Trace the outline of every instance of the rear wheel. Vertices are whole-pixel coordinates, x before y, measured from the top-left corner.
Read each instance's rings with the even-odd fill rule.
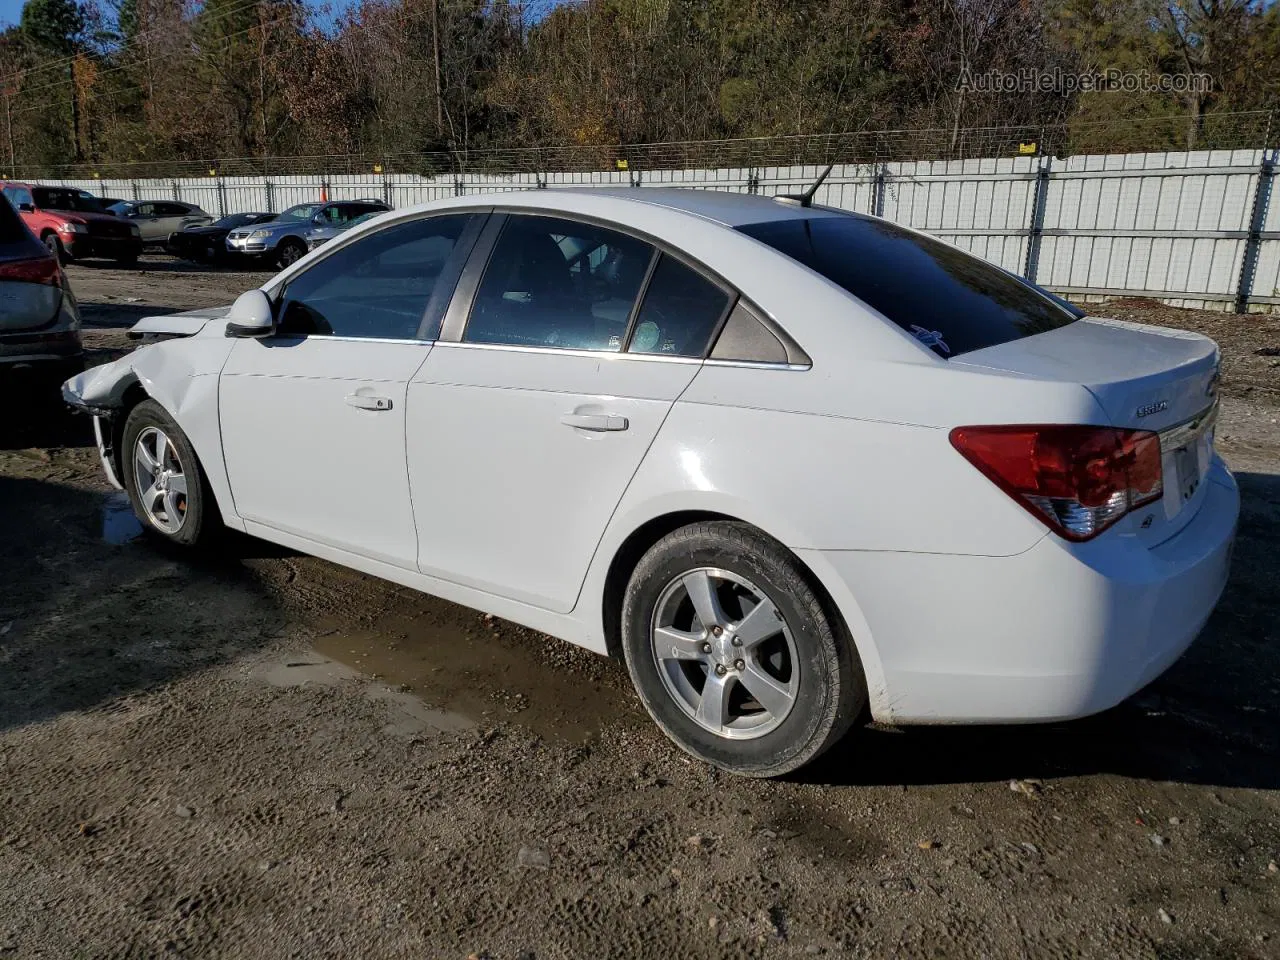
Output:
[[[306,254],[306,247],[299,240],[292,238],[284,238],[279,245],[277,255],[277,263],[282,269],[290,266]]]
[[[135,513],[145,529],[173,543],[190,546],[206,540],[217,525],[217,508],[195,453],[184,433],[161,406],[153,400],[146,400],[134,407],[125,423],[121,455],[123,480]]]
[[[717,766],[741,774],[760,777],[786,774],[815,758],[843,735],[865,704],[865,688],[857,656],[841,625],[829,615],[794,556],[785,547],[745,523],[718,521],[689,525],[666,536],[647,552],[633,572],[623,604],[622,627],[623,648],[634,685],[655,722],[684,750]]]

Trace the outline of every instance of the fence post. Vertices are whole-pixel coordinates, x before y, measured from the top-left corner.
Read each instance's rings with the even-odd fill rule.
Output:
[[[1029,282],[1036,282],[1045,214],[1052,161],[1051,154],[1041,157],[1035,183],[1032,218],[1029,230],[1029,236],[1024,276]]]
[[[219,219],[226,216],[226,207],[225,188],[222,176],[216,178],[216,189]]]
[[[132,194],[132,198],[135,202],[140,200],[140,188],[136,179],[130,180]]]
[[[174,201],[181,201],[181,196],[180,189],[177,180],[171,180],[172,197]]]
[[[1235,304],[1235,313],[1242,314],[1247,312],[1260,251],[1262,230],[1265,224],[1277,159],[1277,150],[1268,150],[1264,147],[1262,160],[1253,202],[1249,230],[1242,261]]]
[[[264,184],[266,208],[266,212],[271,213],[275,213],[273,184],[267,177],[263,177]]]
[[[463,180],[459,177],[455,176],[454,187],[454,196],[463,196],[465,192],[465,188]]]
[[[877,163],[874,177],[872,203],[872,214],[877,217],[883,217],[885,195],[887,180],[887,164]]]
[[[389,172],[382,175],[383,198],[384,202],[388,207],[392,207],[392,190],[390,176]]]
[[[748,167],[748,180],[747,184],[748,190],[748,194],[755,195],[759,193],[760,177],[757,168],[753,167]]]

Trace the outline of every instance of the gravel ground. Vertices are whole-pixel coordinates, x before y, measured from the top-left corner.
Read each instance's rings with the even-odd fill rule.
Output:
[[[511,958],[783,956],[1262,958],[1280,956],[1280,634],[1280,319],[1182,311],[1128,300],[1094,312],[1204,330],[1224,344],[1222,450],[1241,480],[1245,501],[1234,571],[1223,602],[1189,655],[1148,691],[1101,717],[1048,727],[856,731],[816,765],[781,783],[738,780],[686,759],[644,717],[620,665],[493,618],[244,537],[194,561],[137,538],[126,506],[104,486],[83,420],[28,414],[0,432],[0,957],[472,957]],[[95,362],[129,348],[121,328],[148,313],[227,301],[263,276],[201,270],[158,259],[135,271],[72,266]]]

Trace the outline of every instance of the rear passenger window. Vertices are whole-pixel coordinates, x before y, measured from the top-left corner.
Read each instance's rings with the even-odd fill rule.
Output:
[[[463,338],[464,342],[533,346],[618,352],[622,349],[631,313],[653,255],[653,248],[641,240],[589,224],[549,217],[512,215],[504,226],[483,275]]]
[[[646,292],[628,348],[629,353],[652,354],[702,358],[711,339],[729,307],[730,295],[711,281],[674,258],[664,254],[658,263]]]

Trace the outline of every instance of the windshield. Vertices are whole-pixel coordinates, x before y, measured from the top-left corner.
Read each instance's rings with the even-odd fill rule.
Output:
[[[878,219],[856,215],[780,220],[742,226],[738,229],[821,274],[885,316],[944,358],[1060,328],[1076,320],[1078,315],[1044,291],[967,252]]]
[[[40,209],[57,210],[90,213],[101,213],[102,209],[97,198],[87,192],[62,188],[49,188],[37,187],[32,190],[36,206]]]
[[[320,207],[320,204],[302,204],[290,208],[283,212],[277,219],[281,221],[309,221]]]
[[[225,229],[230,229],[271,219],[271,215],[263,213],[239,213],[226,216],[217,221],[213,226]]]

